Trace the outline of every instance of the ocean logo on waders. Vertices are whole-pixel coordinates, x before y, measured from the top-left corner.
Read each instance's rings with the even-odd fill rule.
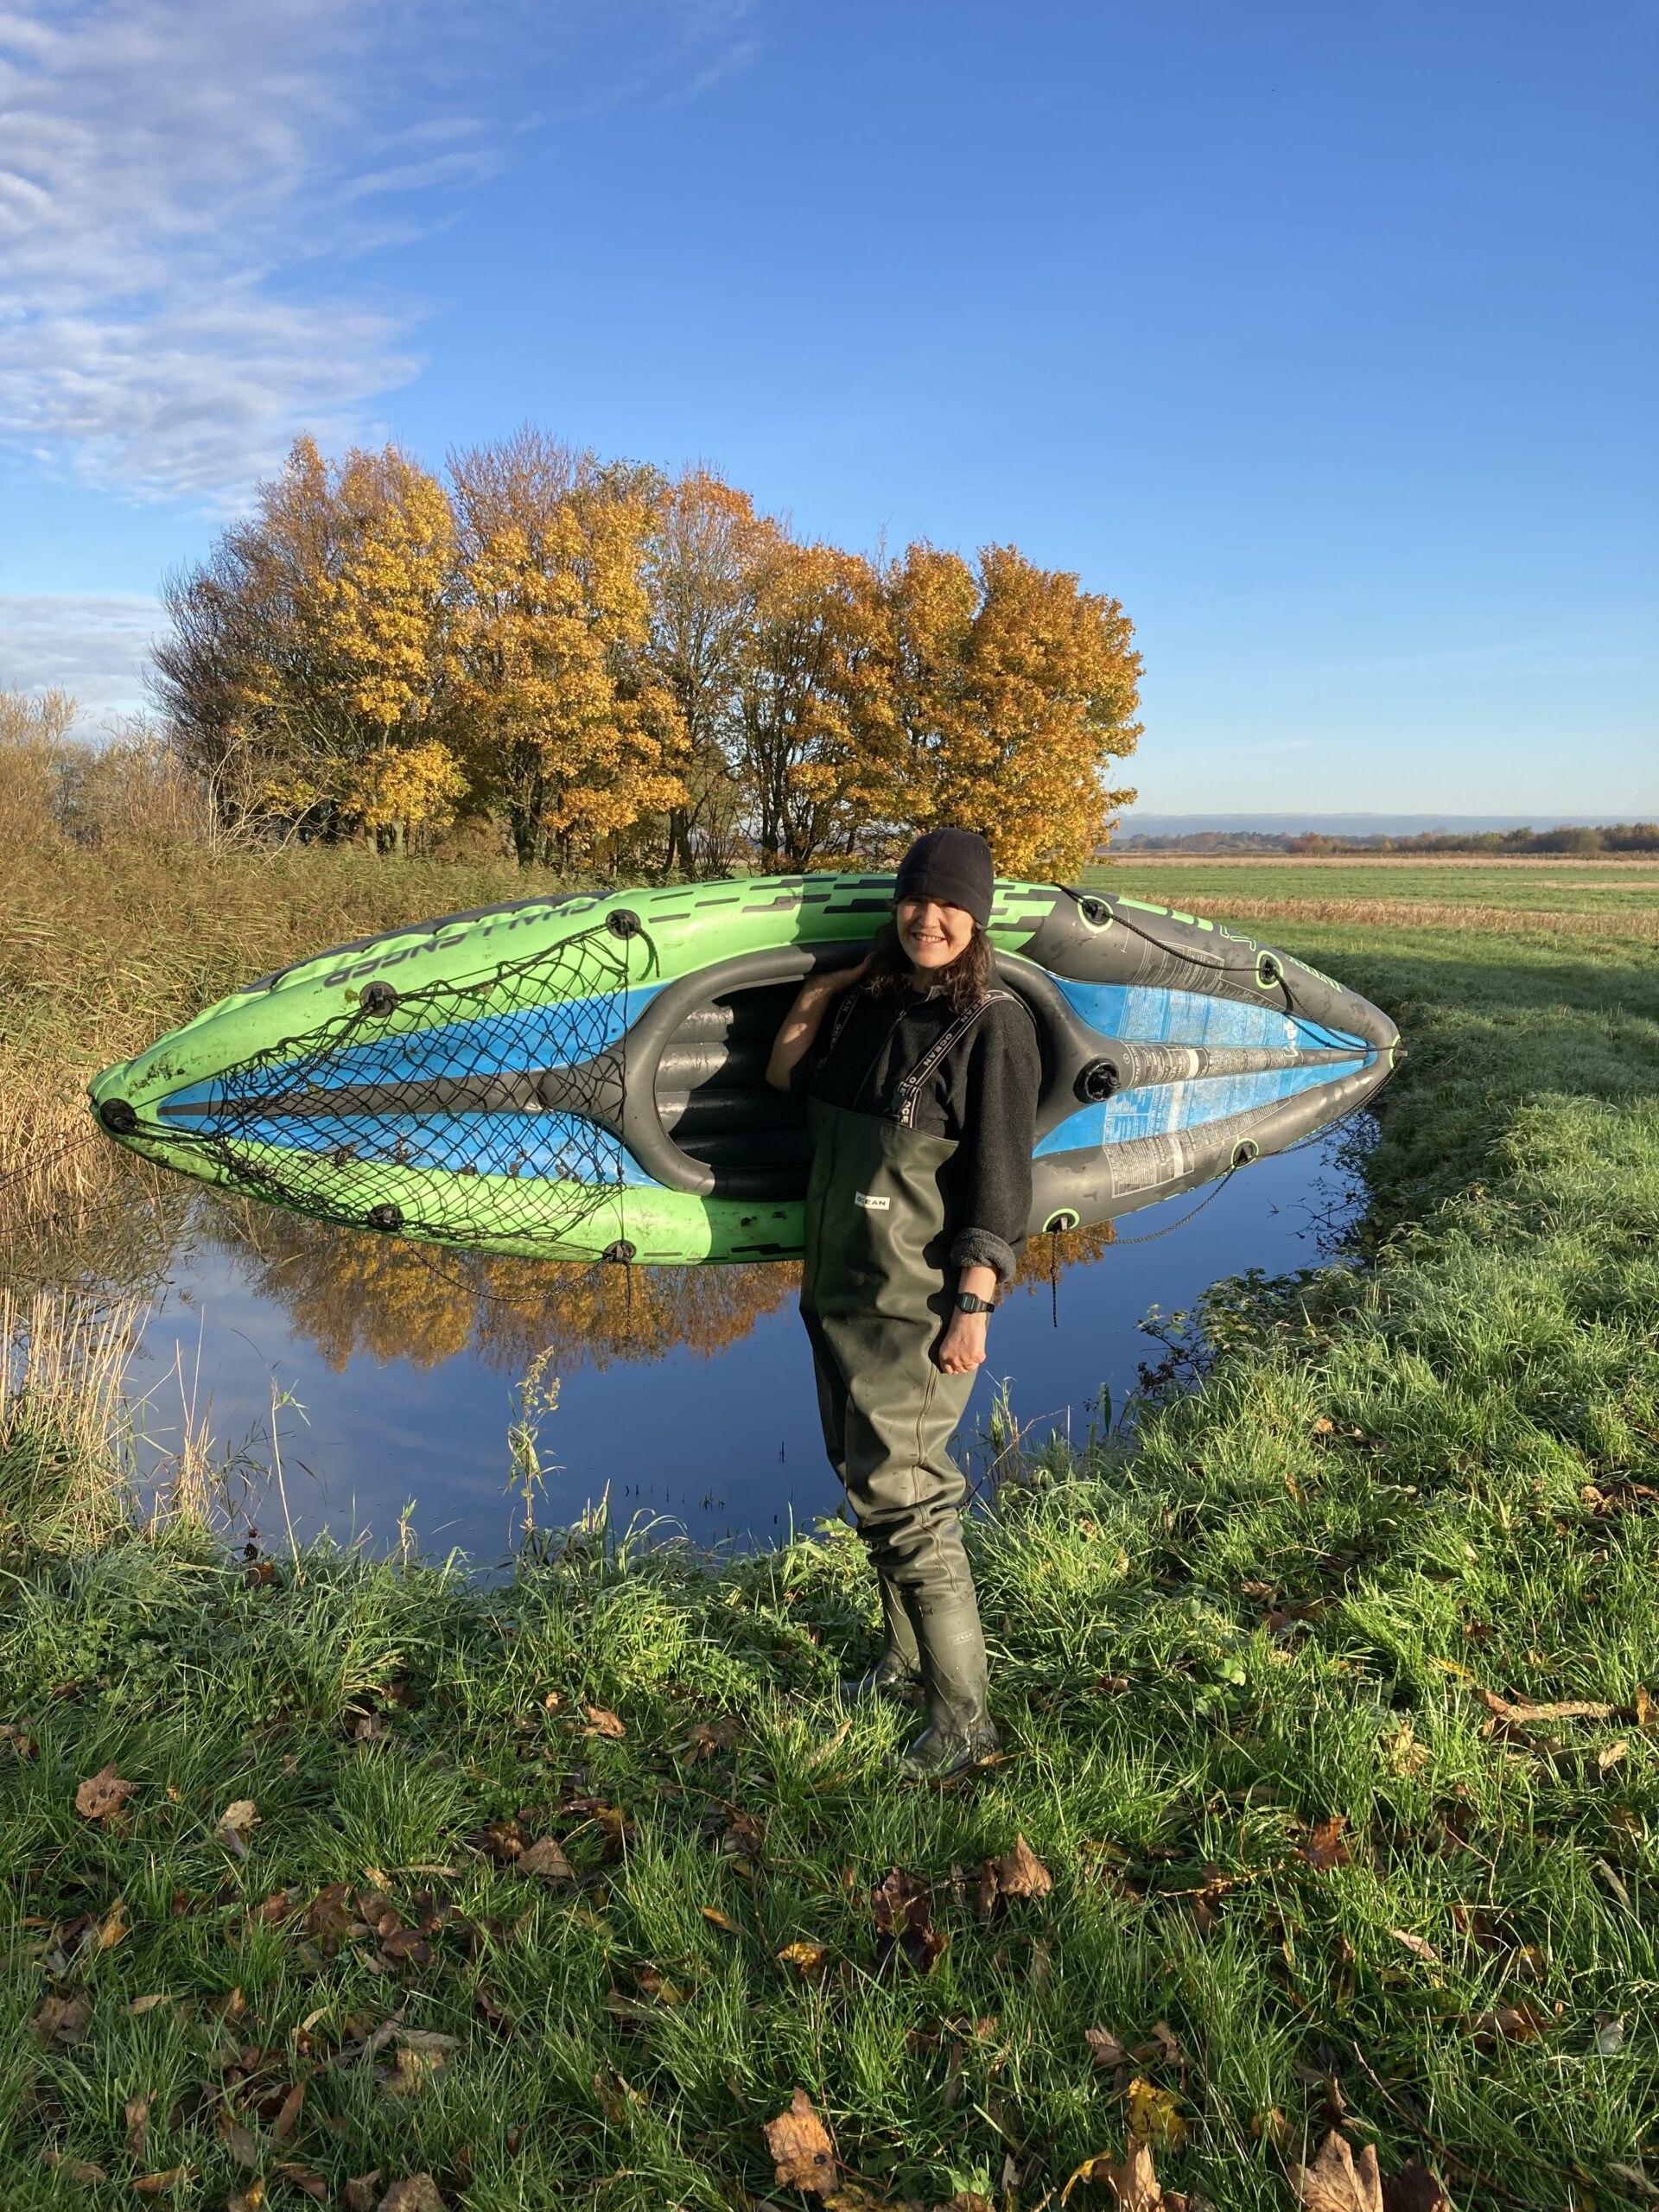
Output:
[[[891,1198],[887,1196],[855,1192],[855,1204],[861,1208],[874,1211],[886,1211],[891,1209]]]

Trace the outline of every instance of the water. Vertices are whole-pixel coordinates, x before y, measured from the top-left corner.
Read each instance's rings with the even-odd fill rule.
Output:
[[[566,1269],[480,1260],[321,1228],[275,1211],[203,1198],[194,1200],[143,1326],[138,1368],[147,1465],[162,1480],[181,1443],[185,1405],[236,1471],[226,1494],[235,1522],[273,1544],[321,1533],[394,1546],[406,1513],[420,1549],[499,1559],[523,1528],[524,1501],[512,1492],[508,1427],[523,1409],[514,1388],[542,1352],[558,1402],[536,1423],[543,1479],[532,1509],[538,1526],[565,1525],[605,1498],[613,1527],[640,1518],[703,1543],[770,1541],[836,1510],[842,1496],[822,1454],[806,1342],[795,1311],[795,1271],[776,1267],[673,1270]],[[1177,1198],[1127,1218],[1120,1244],[1096,1231],[1063,1241],[1060,1275],[1019,1288],[991,1322],[989,1350],[957,1448],[981,1473],[991,1455],[982,1431],[999,1384],[1028,1438],[1058,1428],[1081,1442],[1101,1416],[1103,1389],[1119,1410],[1159,1349],[1139,1325],[1150,1309],[1189,1310],[1209,1282],[1253,1267],[1274,1274],[1318,1263],[1355,1211],[1359,1191],[1339,1132],[1323,1142],[1239,1172],[1189,1221],[1196,1198]],[[1151,1243],[1126,1242],[1181,1223]]]

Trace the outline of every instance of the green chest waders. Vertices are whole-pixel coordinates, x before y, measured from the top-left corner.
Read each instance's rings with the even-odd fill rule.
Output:
[[[806,1202],[801,1310],[812,1347],[825,1444],[879,1577],[889,1642],[873,1687],[920,1672],[931,1721],[907,1762],[915,1771],[952,1772],[995,1747],[995,1732],[987,1715],[985,1649],[960,1521],[965,1484],[947,1448],[972,1391],[974,1375],[945,1375],[933,1356],[955,1302],[945,1175],[957,1144],[908,1126],[915,1092],[973,1018],[952,1025],[895,1095],[896,1116],[855,1112],[810,1100],[812,1166]]]

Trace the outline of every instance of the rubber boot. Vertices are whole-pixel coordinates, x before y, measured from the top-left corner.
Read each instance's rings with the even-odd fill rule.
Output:
[[[925,1604],[918,1597],[912,1599],[912,1616],[919,1646],[923,1686],[929,1715],[927,1727],[911,1743],[899,1764],[902,1776],[941,1782],[967,1770],[997,1751],[1001,1739],[987,1706],[988,1670],[985,1648],[976,1600],[970,1588]]]
[[[842,1703],[851,1703],[875,1694],[901,1695],[921,1686],[920,1661],[916,1635],[899,1591],[883,1576],[877,1576],[886,1630],[883,1650],[873,1667],[860,1677],[843,1679],[838,1694]]]

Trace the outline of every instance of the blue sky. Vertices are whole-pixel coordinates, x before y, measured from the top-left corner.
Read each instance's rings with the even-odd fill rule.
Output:
[[[1365,10],[1305,0],[19,0],[0,20],[0,683],[72,684],[95,714],[132,702],[161,574],[195,556],[299,428],[331,443],[391,435],[429,459],[530,420],[609,454],[713,463],[806,533],[861,546],[1007,540],[1124,601],[1147,658],[1144,741],[1133,772],[1148,810],[1370,809],[1616,816],[1659,810],[1654,407],[1659,20],[1646,0],[1417,0]]]

